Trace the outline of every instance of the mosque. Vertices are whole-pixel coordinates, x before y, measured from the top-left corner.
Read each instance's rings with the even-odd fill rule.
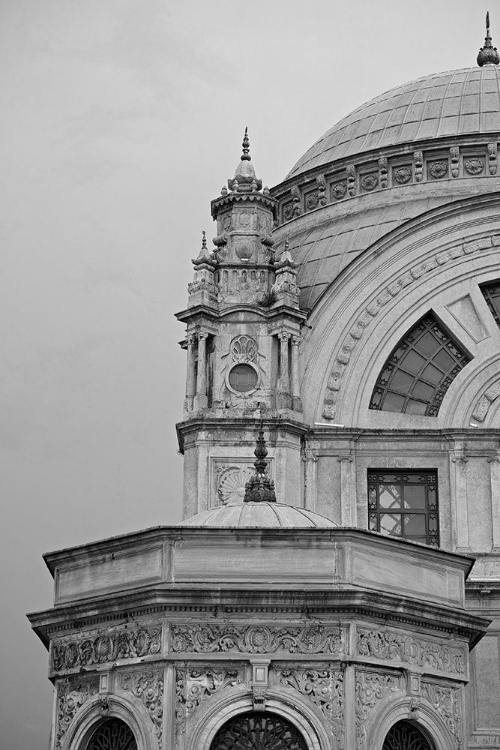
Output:
[[[253,169],[247,132],[236,172],[211,205],[216,231],[212,246],[203,238],[185,308],[177,317],[184,324],[187,371],[184,416],[176,428],[185,468],[184,521],[48,554],[44,558],[56,585],[54,607],[29,615],[32,626],[49,651],[49,677],[56,686],[50,750],[500,750],[500,171],[500,56],[491,42],[488,19],[486,39],[474,67],[426,76],[382,94],[338,122],[299,159],[282,183],[269,190]]]

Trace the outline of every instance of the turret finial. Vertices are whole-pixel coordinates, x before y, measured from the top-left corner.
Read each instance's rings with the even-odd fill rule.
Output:
[[[486,12],[486,34],[484,46],[480,48],[477,58],[477,64],[481,67],[488,65],[498,65],[500,62],[500,56],[496,47],[493,47],[490,32],[490,26],[489,11]]]
[[[254,463],[255,473],[245,485],[245,491],[244,502],[276,502],[274,483],[267,474],[267,463],[266,458],[268,453],[263,431],[262,424],[256,442],[256,447],[254,453],[256,460]]]
[[[204,229],[202,232],[202,250],[206,250],[207,249],[206,238],[206,233]]]
[[[250,161],[251,159],[249,152],[250,145],[248,135],[248,127],[245,127],[245,131],[242,146],[243,154],[242,152],[241,159],[243,161]]]

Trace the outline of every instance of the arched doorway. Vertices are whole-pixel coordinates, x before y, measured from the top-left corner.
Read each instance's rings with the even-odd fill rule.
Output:
[[[86,746],[85,750],[137,750],[137,744],[134,736],[131,730],[123,720],[116,718],[110,718],[99,724]]]
[[[217,732],[211,744],[210,750],[308,750],[304,737],[292,723],[277,714],[269,712],[253,712],[240,714],[224,724]]]
[[[410,722],[402,720],[393,725],[387,734],[383,744],[383,750],[435,750],[430,742],[417,726]]]

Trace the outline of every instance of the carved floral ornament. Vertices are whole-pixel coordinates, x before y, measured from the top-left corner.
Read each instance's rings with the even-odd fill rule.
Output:
[[[281,219],[286,222],[301,215],[303,202],[304,211],[311,211],[327,203],[326,195],[333,202],[357,195],[356,184],[358,179],[362,193],[370,192],[378,188],[383,189],[405,185],[412,181],[419,183],[438,180],[448,177],[451,173],[451,178],[465,177],[494,176],[497,172],[498,143],[492,142],[483,145],[484,152],[462,157],[460,151],[467,145],[449,147],[447,154],[432,152],[414,151],[412,163],[401,164],[401,160],[407,161],[408,155],[401,154],[393,159],[381,156],[378,161],[379,172],[365,172],[373,166],[373,160],[363,163],[346,165],[344,174],[329,175],[321,174],[316,177],[316,190],[310,190],[310,177],[306,177],[306,182],[301,193],[301,186],[294,184],[281,202]],[[392,175],[392,185],[388,180]]]
[[[403,292],[405,293],[413,284],[437,269],[445,266],[462,257],[476,254],[500,246],[500,235],[496,235],[469,241],[455,247],[440,251],[411,267],[402,273],[375,295],[363,309],[349,332],[344,338],[336,355],[335,360],[328,379],[323,405],[322,416],[327,419],[333,419],[344,372],[351,359],[354,350],[383,308]]]
[[[464,675],[466,670],[466,654],[464,649],[452,646],[424,640],[390,631],[361,629],[357,630],[357,654],[362,657],[375,658],[382,661],[388,661],[432,669],[447,674],[453,674]]]
[[[159,654],[161,650],[161,628],[140,628],[138,629],[122,629],[109,632],[105,631],[93,636],[83,637],[77,640],[66,640],[62,642],[54,642],[52,650],[52,668],[56,672],[75,668],[107,663],[122,659],[129,659]]]

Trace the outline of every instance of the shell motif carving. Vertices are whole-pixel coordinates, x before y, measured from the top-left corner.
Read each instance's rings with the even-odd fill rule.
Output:
[[[231,345],[231,354],[234,362],[240,363],[253,362],[256,358],[258,349],[257,344],[253,338],[245,335],[240,335],[234,339]]]
[[[243,503],[246,482],[251,478],[252,472],[250,467],[235,467],[233,466],[225,469],[221,472],[217,488],[217,493],[220,504],[225,505],[229,503]]]

